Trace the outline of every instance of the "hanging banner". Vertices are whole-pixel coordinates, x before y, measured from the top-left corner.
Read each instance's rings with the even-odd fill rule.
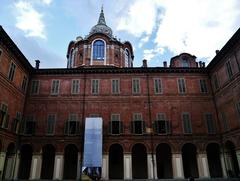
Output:
[[[92,117],[90,118],[86,118],[85,125],[85,130],[84,145],[83,164],[83,174],[95,180],[96,179],[101,178],[102,158],[102,127],[103,123],[102,118],[98,117]]]

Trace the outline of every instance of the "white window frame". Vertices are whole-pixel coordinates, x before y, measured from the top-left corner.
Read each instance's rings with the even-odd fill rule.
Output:
[[[119,94],[120,92],[120,79],[111,79],[111,87],[112,91],[111,89],[112,94]],[[117,85],[117,89],[114,93],[113,84],[114,80],[115,82],[116,80],[118,84]]]
[[[11,61],[8,73],[8,80],[10,81],[14,81],[14,79],[16,71],[17,66],[16,65],[13,61]],[[13,72],[11,71],[12,69],[12,65],[13,67],[14,65]],[[10,78],[10,74],[11,72],[11,76]],[[12,78],[11,79],[11,77],[12,77]]]
[[[100,83],[100,79],[91,79],[91,94],[96,95],[100,94],[99,93]],[[94,92],[92,91],[96,89],[93,89],[93,86],[96,86],[94,85],[94,81],[97,81],[98,83],[98,85],[96,91],[98,92]],[[97,82],[95,82],[95,83],[96,83]]]
[[[39,94],[40,84],[40,80],[33,79],[31,82],[31,93],[30,91],[31,95],[35,95]],[[37,85],[37,91],[35,92],[33,92],[33,82],[38,82]]]
[[[192,126],[191,115],[189,112],[183,112],[181,116],[182,118],[183,133],[184,134],[193,134]],[[186,114],[190,117],[189,118],[190,132],[185,132],[188,130],[185,130],[184,119],[184,114]]]
[[[178,88],[178,92],[181,94],[186,94],[187,93],[187,89],[186,82],[185,78],[178,78],[177,81]],[[184,90],[183,93],[180,89],[180,85],[182,80],[183,80],[183,83],[182,87],[183,85],[182,89],[184,87],[185,92]]]
[[[72,79],[71,86],[71,94],[79,94],[80,92],[80,80],[78,79]],[[77,81],[78,83],[77,90],[75,93],[76,87],[74,87],[74,81]],[[74,90],[74,88],[75,88],[75,89]]]
[[[154,93],[157,94],[162,94],[163,93],[163,89],[162,80],[161,78],[155,78],[153,79],[154,87]],[[160,91],[158,93],[156,90],[157,86]],[[157,85],[155,84],[156,82],[157,80]],[[159,85],[160,82],[160,87]]]
[[[60,93],[60,80],[59,79],[54,79],[54,80],[52,80],[52,84],[51,84],[51,95],[58,95]],[[58,82],[58,87],[57,87],[57,90],[56,87],[53,87],[54,86],[54,82]],[[56,90],[55,89],[56,89]]]
[[[140,78],[132,78],[132,94],[140,94],[141,92],[141,85]],[[134,85],[135,87],[134,81],[137,81],[138,83],[138,88],[137,86],[138,91],[136,93],[134,90]]]
[[[55,133],[56,117],[56,114],[48,114],[47,119],[47,127],[46,134],[49,135],[54,135]],[[53,132],[52,133],[48,133],[49,119],[50,116],[54,116],[54,121],[53,128]]]
[[[106,64],[106,45],[107,47],[106,42],[104,39],[98,38],[96,40],[95,38],[92,42],[91,47],[91,56],[90,65],[93,65],[93,45],[95,41],[100,40],[104,42],[104,62],[103,60],[105,66]]]

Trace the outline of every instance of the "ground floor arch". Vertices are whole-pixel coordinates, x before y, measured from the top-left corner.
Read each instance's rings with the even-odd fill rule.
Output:
[[[20,162],[18,174],[18,178],[21,179],[25,179],[25,180],[29,179],[31,166],[33,151],[31,145],[27,144],[26,145],[22,145],[20,149]]]
[[[16,158],[15,156],[16,148],[14,143],[10,143],[7,148],[6,157],[4,165],[3,176],[4,179],[12,179],[13,177],[13,171],[15,164]]]
[[[132,148],[132,173],[133,179],[147,179],[148,175],[147,168],[147,154],[146,147],[142,144],[135,144]]]
[[[187,178],[192,177],[196,178],[199,177],[198,169],[197,158],[197,151],[196,146],[190,143],[186,143],[182,148],[182,157],[183,163],[184,177]]]
[[[236,153],[235,146],[231,141],[227,141],[225,144],[224,152],[224,156],[227,168],[227,172],[228,176],[233,177],[231,176],[236,176],[240,173],[239,168],[237,157]]]
[[[209,145],[208,143],[206,150],[207,154],[208,164],[209,168],[210,176],[214,178],[218,177],[222,177],[223,176],[221,163],[220,154],[220,148],[218,144],[216,143],[210,143]]]
[[[64,167],[63,178],[66,179],[76,179],[77,177],[77,173],[78,157],[78,150],[76,146],[72,144],[70,144],[66,146],[64,150]]]
[[[109,153],[109,179],[123,179],[123,149],[121,145],[117,144],[114,144],[110,146]]]
[[[165,143],[161,144],[159,144],[156,149],[156,154],[157,172],[157,177],[160,179],[172,178],[173,177],[172,168],[172,156],[171,149],[169,145]]]
[[[55,149],[53,145],[48,144],[46,145],[42,148],[42,160],[41,175],[41,179],[49,179],[49,180],[53,179],[54,166],[55,156]]]

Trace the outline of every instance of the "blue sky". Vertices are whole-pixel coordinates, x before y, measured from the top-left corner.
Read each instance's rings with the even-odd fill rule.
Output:
[[[112,28],[114,36],[117,36],[122,41],[130,41],[134,48],[135,59],[134,60],[134,67],[141,66],[144,58],[148,59],[148,66],[162,66],[163,61],[169,61],[172,57],[181,53],[186,52],[195,55],[198,59],[207,63],[213,58],[217,49],[221,49],[228,40],[240,26],[240,1],[236,0],[132,0],[34,0],[0,0],[0,23],[30,62],[34,66],[34,59],[40,59],[42,68],[62,67],[66,67],[66,53],[69,42],[79,36],[85,37],[93,26],[97,23],[102,4],[104,5],[104,11],[107,25]]]

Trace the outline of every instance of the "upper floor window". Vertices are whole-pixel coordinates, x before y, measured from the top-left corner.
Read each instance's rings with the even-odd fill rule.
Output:
[[[230,128],[229,127],[228,121],[224,112],[221,112],[221,117],[223,130],[226,131]]]
[[[27,91],[26,90],[27,84],[27,78],[28,77],[24,76],[22,82],[22,86],[21,87],[23,92]]]
[[[182,115],[183,125],[183,129],[184,133],[189,134],[193,133],[192,132],[192,127],[189,113],[183,113]]]
[[[201,79],[199,83],[200,83],[200,87],[201,93],[207,93],[208,92],[206,80],[202,79]]]
[[[130,60],[129,62],[130,58],[130,54],[128,50],[129,49],[125,49],[125,67],[129,67],[129,66]]]
[[[187,59],[182,59],[182,67],[189,67],[189,63]]]
[[[2,103],[0,109],[0,127],[7,128],[8,128],[9,115],[8,114],[8,106],[6,104]]]
[[[15,75],[16,65],[12,62],[9,69],[8,78],[10,81],[13,81],[14,75]]]
[[[110,130],[110,134],[119,134],[123,133],[123,129],[122,122],[120,120],[120,114],[111,114]]]
[[[214,74],[212,78],[212,80],[214,87],[215,90],[219,88],[219,84],[218,79],[216,74]]]
[[[230,61],[229,60],[226,64],[226,68],[229,79],[230,78],[234,75],[233,74]]]
[[[179,78],[178,81],[178,87],[179,93],[185,93],[186,92],[185,79],[183,78]]]
[[[72,94],[78,94],[79,92],[80,85],[79,87],[80,83],[80,80],[72,80],[72,84],[71,91]]]
[[[158,113],[156,119],[156,121],[154,123],[154,128],[156,133],[159,134],[166,134],[170,133],[170,123],[167,119],[166,121],[166,117],[164,113]]]
[[[207,129],[209,134],[213,134],[217,131],[216,130],[213,118],[212,114],[208,113],[206,114],[205,115],[206,122],[207,126]]]
[[[132,133],[137,134],[143,134],[145,131],[145,123],[142,119],[142,114],[140,113],[135,113],[133,114],[132,129]]]
[[[132,92],[135,94],[140,93],[140,79],[132,79]]]
[[[27,116],[26,119],[22,124],[23,124],[22,127],[23,125],[22,130],[22,132],[27,135],[34,135],[35,133],[36,128],[36,124],[35,117],[33,116]]]
[[[70,113],[69,118],[65,123],[64,130],[64,134],[69,135],[74,135],[79,134],[80,130],[80,126],[78,118],[78,115],[76,114],[71,114]]]
[[[17,133],[19,128],[20,120],[21,122],[22,114],[20,112],[16,112],[16,117],[17,118],[13,119],[12,127],[12,131],[15,133]]]
[[[58,80],[53,80],[52,83],[51,90],[51,94],[54,95],[58,94],[59,92],[60,85],[59,87],[60,83],[60,81]]]
[[[104,60],[105,49],[105,45],[103,41],[101,40],[96,40],[93,44],[93,59],[102,60]]]
[[[39,89],[40,81],[38,80],[32,80],[31,90],[31,94],[38,94],[39,93]]]
[[[47,120],[47,134],[49,135],[53,135],[54,133],[55,125],[56,115],[54,114],[49,114]]]
[[[112,93],[114,94],[118,94],[119,92],[119,79],[113,79],[112,82]]]
[[[97,79],[93,79],[92,82],[91,86],[91,90],[92,94],[98,94],[99,92],[99,80]]]
[[[155,79],[154,80],[154,90],[155,94],[157,94],[162,93],[162,84],[161,79],[157,78]]]

